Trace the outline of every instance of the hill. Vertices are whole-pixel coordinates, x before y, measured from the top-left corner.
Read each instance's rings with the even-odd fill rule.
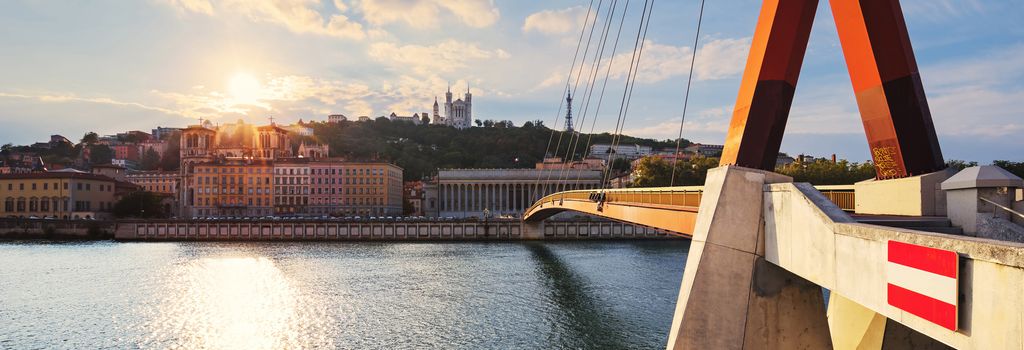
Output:
[[[484,127],[477,127],[460,130],[450,127],[435,125],[417,125],[407,122],[393,122],[385,117],[367,122],[315,123],[311,125],[317,136],[297,139],[297,142],[318,142],[328,144],[332,156],[344,157],[350,160],[376,160],[392,162],[403,168],[406,180],[416,180],[435,174],[439,168],[531,168],[544,157],[553,131],[540,123],[528,122],[519,128],[506,121],[481,123]],[[611,143],[613,135],[606,133],[596,134],[582,134],[575,153],[575,159],[580,159],[586,152],[586,145],[589,138],[591,144]],[[658,149],[675,147],[674,140],[661,141],[650,139],[622,136],[620,144],[638,144]],[[566,148],[569,142],[566,136],[559,147],[558,156],[564,157]],[[548,153],[552,153],[559,135],[556,131]],[[683,140],[682,146],[690,145],[688,141]]]

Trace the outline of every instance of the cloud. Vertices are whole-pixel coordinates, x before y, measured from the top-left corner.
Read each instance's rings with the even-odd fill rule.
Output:
[[[465,25],[476,28],[482,28],[492,26],[500,17],[500,12],[491,0],[360,0],[356,5],[362,12],[367,22],[376,25],[381,25],[395,23],[403,23],[415,28],[430,28],[437,27],[443,10],[448,12]]]
[[[715,39],[702,45],[697,53],[694,74],[694,81],[705,81],[725,79],[739,76],[743,71],[750,46],[751,38]],[[657,43],[651,40],[646,40],[640,61],[636,81],[641,84],[650,84],[686,76],[689,72],[692,49],[688,46],[676,46]],[[614,79],[625,79],[628,75],[633,54],[631,50],[613,56],[609,78]],[[561,67],[544,78],[534,89],[540,89],[564,84],[567,68]],[[583,76],[580,80],[580,84],[586,84],[593,66],[588,64],[582,68]],[[601,64],[605,68],[609,60],[604,59]],[[603,73],[597,77],[603,80]],[[573,75],[574,80],[579,68]]]
[[[0,98],[33,100],[46,103],[57,103],[80,102],[134,108],[172,115],[185,116],[175,110],[157,107],[135,102],[130,102],[120,101],[104,97],[80,97],[73,94],[46,93],[42,94],[21,94],[0,92]]]
[[[577,6],[558,10],[546,10],[534,13],[527,16],[522,27],[523,33],[535,32],[552,35],[571,33],[578,30],[583,24],[586,19],[587,14],[586,7],[582,6]]]
[[[213,15],[214,12],[213,7],[209,0],[164,0],[171,6],[185,13],[189,12],[193,12],[208,15]]]
[[[429,75],[441,72],[449,72],[466,67],[469,61],[477,61],[495,59],[506,59],[511,56],[502,49],[489,50],[481,48],[475,44],[462,42],[454,40],[447,40],[431,46],[416,45],[412,44],[400,46],[393,43],[385,42],[375,43],[370,46],[368,53],[370,57],[384,63],[400,68],[410,67],[416,72],[422,75]]]
[[[922,17],[932,21],[942,21],[955,18],[960,18],[968,15],[979,14],[985,12],[985,7],[980,0],[905,0],[900,4],[907,16]]]
[[[320,9],[322,4],[316,0],[166,0],[167,4],[185,13],[196,13],[212,16],[243,16],[254,22],[262,22],[281,26],[295,33],[322,35],[355,40],[362,40],[367,36],[362,24],[351,20],[346,16],[339,13],[328,16],[322,15]],[[337,10],[342,12],[347,10],[347,6],[339,0],[334,0],[334,6]]]
[[[698,50],[694,67],[694,80],[699,81],[716,80],[736,76],[742,73],[749,50],[751,39],[747,38],[716,39],[706,43]],[[643,83],[652,83],[687,75],[689,71],[690,62],[692,55],[692,48],[687,46],[676,46],[659,44],[647,39],[644,45],[644,50],[640,59],[637,81]],[[617,54],[612,69],[612,78],[625,78],[628,74],[632,52]]]
[[[728,128],[732,110],[732,106],[720,106],[704,109],[691,114],[687,112],[687,120],[683,128],[683,138],[691,140],[721,140]],[[658,139],[676,139],[679,134],[680,116],[666,120],[658,121],[653,124],[649,124],[650,120],[637,123],[626,123],[632,125],[640,124],[645,126],[624,129],[624,134],[634,136]]]

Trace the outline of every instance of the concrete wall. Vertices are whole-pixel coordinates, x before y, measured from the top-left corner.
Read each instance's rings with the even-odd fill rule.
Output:
[[[861,214],[923,216],[944,216],[946,212],[946,201],[944,192],[939,187],[942,182],[956,173],[953,169],[945,170],[923,175],[899,179],[883,180],[866,180],[855,184],[856,205],[855,212]]]
[[[807,184],[766,184],[765,209],[766,258],[771,262],[873,311],[947,345],[961,349],[1024,349],[1024,288],[1024,244],[924,232],[856,223]],[[961,256],[960,280],[960,330],[953,332],[888,305],[886,275],[887,245],[890,240],[955,251]]]
[[[659,239],[676,237],[648,228],[614,222],[572,221],[552,221],[533,225],[528,228],[518,221],[481,222],[260,222],[132,222],[120,223],[116,231],[116,240],[238,240],[245,241],[268,240],[480,240],[567,239]]]

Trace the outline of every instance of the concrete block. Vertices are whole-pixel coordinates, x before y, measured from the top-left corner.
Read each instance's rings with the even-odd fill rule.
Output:
[[[844,296],[854,302],[874,310],[884,310],[887,306],[885,267],[887,260],[886,249],[886,240],[868,240],[842,235],[835,235],[836,254],[835,259],[835,275],[842,278],[837,278],[835,284],[822,286]]]
[[[753,282],[747,311],[744,338],[744,348],[753,349],[827,349],[832,347],[821,288],[816,285],[758,257],[754,262]]]
[[[859,214],[890,215],[919,216],[941,216],[945,214],[945,194],[940,188],[940,184],[951,177],[955,171],[951,169],[907,178],[886,180],[868,180],[859,182],[854,185],[856,199],[855,212]]]
[[[712,244],[706,244],[696,249],[701,250],[697,264],[688,263],[687,267],[696,266],[692,279],[686,293],[685,310],[676,316],[681,322],[678,330],[672,333],[683,335],[674,338],[675,342],[669,344],[669,349],[742,349],[743,345],[747,312],[755,255]],[[695,251],[695,246],[691,245],[690,254]]]
[[[828,324],[834,349],[845,350],[880,350],[882,347],[887,318],[876,312],[852,301],[837,293],[831,292],[828,304]]]

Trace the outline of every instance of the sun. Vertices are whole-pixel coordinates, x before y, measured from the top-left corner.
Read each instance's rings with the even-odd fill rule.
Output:
[[[262,87],[258,79],[246,72],[238,72],[231,77],[228,84],[228,91],[231,96],[237,103],[254,104],[260,100],[262,96]]]

